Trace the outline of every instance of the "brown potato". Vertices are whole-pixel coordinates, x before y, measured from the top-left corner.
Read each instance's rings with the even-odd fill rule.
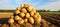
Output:
[[[29,23],[27,23],[26,22],[25,27],[33,27],[33,25]]]
[[[39,16],[37,15],[35,13],[33,17],[36,18]]]
[[[30,14],[28,13],[26,13],[26,18],[29,18],[30,16]]]
[[[18,24],[21,24],[19,25],[24,24],[24,20],[22,19],[20,20],[18,20]]]
[[[32,24],[34,24],[34,20],[33,17],[29,17],[29,22]]]
[[[33,9],[34,9],[33,5],[32,8]]]
[[[16,15],[20,13],[19,9],[18,11],[17,9],[15,12]]]
[[[10,27],[6,24],[4,24],[0,27]]]
[[[36,13],[36,10],[33,10],[34,13]]]
[[[40,24],[41,20],[41,17],[39,17],[35,19],[36,23],[36,24]]]
[[[21,8],[19,5],[19,8],[18,6],[16,10],[19,10],[20,12]]]
[[[20,14],[21,17],[24,17],[25,15],[22,11]]]
[[[24,8],[20,10],[24,13],[27,13],[27,10]]]
[[[14,24],[17,26],[15,27],[20,27],[20,25],[18,24]]]
[[[18,20],[23,19],[17,15],[16,17],[15,15],[15,20]]]
[[[33,16],[34,14],[33,10],[32,12],[31,10],[30,15]]]
[[[39,15],[39,13],[37,11],[35,14]]]
[[[1,23],[0,26],[2,25]]]
[[[24,4],[23,4],[19,7],[23,8],[24,6]]]
[[[14,18],[13,20],[12,18],[8,20],[9,25],[10,24],[13,24],[14,22]]]
[[[33,10],[32,6],[30,6],[26,9],[30,12]]]
[[[24,22],[27,23],[28,21],[28,19],[24,19]]]
[[[41,15],[39,15],[37,16],[41,18]]]
[[[26,8],[30,6],[28,4],[24,4],[24,8],[25,6]]]

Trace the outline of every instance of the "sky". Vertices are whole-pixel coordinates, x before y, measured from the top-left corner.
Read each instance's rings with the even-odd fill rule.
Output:
[[[0,10],[14,10],[19,6],[22,4],[26,3],[27,4],[33,5],[36,10],[47,10],[56,11],[60,10],[60,0],[0,0]]]

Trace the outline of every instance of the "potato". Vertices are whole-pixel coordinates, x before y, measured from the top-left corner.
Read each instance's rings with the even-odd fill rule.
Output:
[[[37,11],[35,14],[39,15],[39,13]]]
[[[2,25],[1,23],[0,26]]]
[[[31,10],[35,13],[36,13],[36,10]]]
[[[27,13],[27,10],[24,8],[20,10],[24,13]]]
[[[30,6],[28,4],[24,4],[24,8],[25,6],[26,8]]]
[[[34,14],[33,10],[32,12],[31,10],[30,15],[33,16]]]
[[[18,6],[16,10],[19,10],[20,12],[21,8],[19,5],[19,8]]]
[[[33,10],[32,6],[30,6],[26,9],[30,12]]]
[[[32,5],[31,7],[33,12],[35,12],[36,11]]]
[[[8,20],[9,25],[10,24],[13,24],[14,22],[14,18],[13,20],[12,18]]]
[[[19,7],[23,8],[24,6],[24,4],[23,4]]]
[[[18,11],[17,9],[15,12],[16,15],[20,13],[19,9]]]
[[[34,24],[34,20],[33,17],[29,17],[29,22],[32,24]]]
[[[18,20],[18,24],[21,24],[19,25],[24,24],[24,20],[22,19],[20,20]]]
[[[39,16],[37,15],[35,13],[33,17],[36,18]]]
[[[23,19],[17,15],[16,17],[15,15],[15,20],[18,20]]]
[[[16,27],[20,27],[20,25],[19,24],[15,24]]]
[[[28,19],[24,19],[24,22],[27,23],[28,21]]]
[[[6,24],[2,24],[4,25],[0,26],[1,27],[10,27]]]
[[[41,20],[41,17],[39,17],[35,19],[36,23],[36,24],[40,24]]]
[[[20,14],[21,17],[24,17],[25,15],[22,11]]]
[[[39,15],[37,16],[41,18],[41,15]]]
[[[27,24],[26,22],[25,27],[34,27],[32,24],[28,23]]]
[[[26,18],[29,18],[30,16],[30,14],[28,13],[26,13]]]

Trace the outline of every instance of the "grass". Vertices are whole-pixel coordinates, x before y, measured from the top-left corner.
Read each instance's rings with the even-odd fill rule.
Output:
[[[38,12],[41,14],[55,14],[60,15],[60,12]]]

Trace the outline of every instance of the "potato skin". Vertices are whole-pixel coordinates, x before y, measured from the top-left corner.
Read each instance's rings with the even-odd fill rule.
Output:
[[[30,13],[30,16],[33,16],[34,14],[34,12],[32,10]]]
[[[15,9],[20,11],[21,9],[21,7],[20,6]]]
[[[39,15],[39,13],[37,12],[34,14]]]
[[[41,17],[39,17],[35,19],[36,24],[40,24],[41,20]]]
[[[16,15],[20,13],[20,12],[21,11],[17,10],[13,13]]]
[[[30,6],[28,4],[24,4],[24,7],[27,8]]]
[[[27,11],[24,7],[23,9],[22,7],[21,12],[26,13],[27,13]]]
[[[26,13],[26,18],[29,18],[30,16],[30,14],[28,13]]]
[[[33,18],[34,16],[34,20],[35,19],[39,16],[35,14],[34,14]]]
[[[1,27],[10,27],[6,24],[4,24],[0,26]]]
[[[34,24],[34,20],[33,17],[29,17],[29,22],[32,24]]]
[[[18,20],[18,24],[21,24],[19,25],[24,24],[24,20],[22,19],[20,20]]]
[[[17,15],[17,17],[16,15],[14,19],[17,20],[23,19]]]
[[[13,24],[14,22],[14,18],[13,20],[12,18],[8,20],[9,25],[10,24]]]
[[[22,11],[20,14],[21,17],[25,17],[25,15]]]
[[[36,10],[33,9],[32,11],[35,13],[36,13]]]
[[[25,20],[24,18],[24,22],[27,23],[28,21],[27,17]]]
[[[32,6],[30,6],[27,8],[28,12],[31,12],[33,10]]]
[[[24,4],[20,4],[22,5],[19,7],[23,8],[24,6]]]

